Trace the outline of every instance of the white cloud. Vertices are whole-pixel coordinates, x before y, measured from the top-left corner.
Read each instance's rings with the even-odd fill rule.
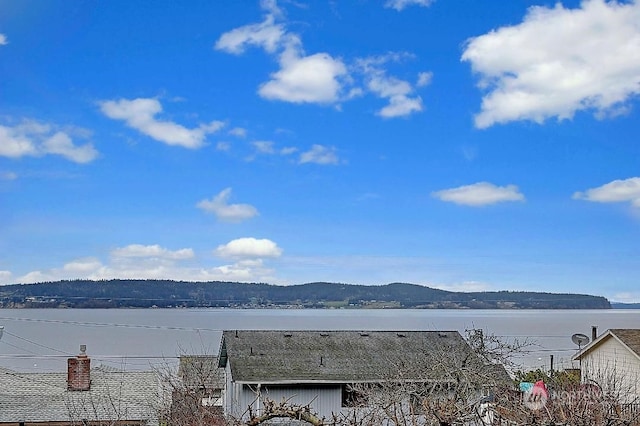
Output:
[[[276,243],[268,239],[258,239],[249,237],[232,240],[227,244],[218,246],[214,253],[216,255],[223,258],[254,258],[277,257],[281,256],[282,250]]]
[[[102,268],[102,264],[97,258],[91,257],[89,258],[85,258],[77,259],[65,264],[62,269],[66,272],[73,273],[81,275],[85,275],[87,273],[91,273]]]
[[[266,266],[263,258],[280,256],[281,250],[268,240],[242,239],[232,241],[227,245],[229,257],[234,259],[233,263],[215,266],[193,265],[194,255],[193,249],[169,250],[158,245],[143,245],[133,244],[111,251],[109,262],[105,263],[94,257],[88,257],[75,259],[59,267],[46,270],[35,270],[13,279],[10,271],[0,271],[0,284],[19,283],[31,283],[70,279],[88,279],[92,280],[113,279],[167,279],[181,281],[228,281],[251,282],[278,282],[274,270]],[[241,240],[254,240],[249,242],[243,245]]]
[[[248,45],[251,45],[264,48],[268,53],[274,53],[280,46],[281,41],[286,32],[283,25],[275,23],[275,16],[272,14],[268,14],[262,23],[246,25],[232,30],[222,35],[217,41],[213,48],[235,54],[239,54],[243,53]]]
[[[447,291],[458,292],[478,292],[491,291],[492,287],[485,283],[474,281],[464,281],[466,282],[447,284],[428,284],[429,287],[443,290]]]
[[[365,91],[354,77],[363,77],[367,91],[388,100],[388,105],[377,111],[378,115],[386,118],[406,116],[422,110],[422,99],[413,93],[414,89],[410,83],[387,75],[382,65],[386,62],[411,55],[394,53],[377,57],[356,60],[352,68],[345,61],[326,52],[321,52],[307,55],[304,50],[300,36],[287,30],[285,23],[279,22],[284,19],[284,14],[278,7],[275,0],[260,3],[267,14],[261,23],[246,25],[232,30],[222,35],[215,44],[216,49],[235,54],[243,53],[250,46],[260,47],[277,58],[280,68],[270,75],[270,79],[259,86],[258,93],[262,98],[300,104],[305,103],[332,105],[338,110],[343,109],[340,103],[363,95]],[[387,6],[400,10],[411,4],[426,6],[431,2],[426,0],[397,0],[387,2]],[[428,85],[432,75],[426,71],[418,75],[417,86],[422,87]]]
[[[148,245],[133,244],[120,248],[116,248],[111,252],[111,256],[118,258],[152,258],[172,260],[179,260],[190,259],[194,257],[194,253],[192,249],[188,248],[181,249],[174,251],[169,250],[158,245]]]
[[[640,292],[634,291],[636,292],[623,292],[617,293],[608,298],[613,302],[626,303],[637,303],[640,299]]]
[[[417,87],[424,87],[429,85],[432,81],[433,77],[433,73],[431,72],[421,72],[418,74],[418,78],[417,83],[416,82]]]
[[[600,0],[584,0],[578,9],[567,9],[557,2],[554,8],[539,6],[530,8],[521,24],[497,29],[468,41],[461,59],[469,62],[480,78],[479,87],[487,91],[482,100],[481,112],[475,116],[475,127],[482,128],[517,120],[528,120],[540,123],[554,116],[560,120],[572,118],[576,111],[594,111],[598,117],[621,112],[631,97],[640,93],[640,16],[640,2],[625,3]]]
[[[433,0],[386,0],[384,7],[388,8],[392,8],[398,11],[402,11],[406,7],[415,5],[416,6],[429,7],[433,2]]]
[[[291,55],[282,55],[281,60],[281,69],[271,75],[271,80],[261,85],[258,92],[263,98],[285,101],[295,103],[333,103],[339,100],[342,87],[340,78],[346,75],[347,71],[343,62],[330,56],[326,53],[320,53],[308,56],[302,56],[298,53]]]
[[[480,182],[475,184],[433,192],[432,195],[440,200],[468,206],[481,206],[511,201],[523,201],[525,198],[519,191],[517,186],[513,185],[502,186],[502,187],[486,182]]]
[[[12,274],[10,271],[4,270],[0,270],[0,285],[7,284],[11,284]]]
[[[334,165],[339,164],[339,159],[333,147],[328,147],[318,144],[314,144],[310,150],[300,154],[299,163],[302,164],[309,163],[313,163],[323,165]]]
[[[60,155],[72,161],[79,163],[87,163],[93,160],[97,156],[97,152],[93,146],[88,144],[79,147],[74,145],[72,139],[65,133],[60,131],[43,141],[42,145],[47,153],[56,154]]]
[[[102,112],[109,118],[125,121],[128,126],[160,142],[170,145],[194,149],[203,146],[207,134],[215,133],[223,127],[224,123],[220,121],[215,121],[190,129],[171,121],[157,120],[156,115],[162,112],[162,106],[157,99],[149,98],[139,98],[131,100],[124,99],[104,101],[99,103]]]
[[[386,70],[381,67],[388,62],[398,62],[411,55],[400,53],[393,53],[381,56],[359,59],[356,63],[357,68],[360,68],[364,75],[367,88],[370,92],[381,98],[387,99],[389,104],[382,108],[377,113],[380,117],[389,118],[407,116],[415,112],[423,111],[422,100],[419,96],[413,95],[414,89],[408,81],[402,80],[392,76],[388,76]],[[426,73],[420,73],[419,78],[425,83]],[[430,81],[431,76],[427,77]]]
[[[267,99],[296,103],[333,103],[339,100],[342,89],[341,78],[346,77],[347,71],[346,67],[342,61],[333,57],[327,53],[318,53],[306,56],[298,35],[287,31],[284,25],[275,22],[282,14],[275,1],[262,2],[263,9],[267,11],[264,21],[258,24],[251,24],[234,29],[222,35],[215,44],[216,49],[235,54],[243,53],[248,46],[257,46],[278,57],[280,69],[270,75],[272,79],[260,85],[258,91],[259,95]]]
[[[294,147],[285,147],[280,150],[280,154],[283,155],[290,155],[298,151],[298,148]]]
[[[205,211],[206,212],[214,214],[217,218],[223,221],[238,222],[251,218],[259,214],[256,208],[248,204],[228,204],[228,200],[231,194],[232,190],[231,188],[226,188],[210,200],[203,200],[197,203],[197,207]]]
[[[618,202],[629,202],[635,207],[640,208],[640,177],[635,177],[623,180],[616,180],[596,188],[589,189],[583,192],[577,192],[573,194],[573,199],[580,199],[595,202],[607,203]]]
[[[241,138],[242,138],[246,137],[247,133],[247,130],[243,128],[237,127],[230,129],[228,133],[231,135]]]
[[[65,131],[61,130],[55,125],[41,123],[34,120],[23,120],[20,124],[13,126],[6,126],[0,125],[0,156],[12,158],[19,158],[25,156],[59,155],[71,161],[78,163],[89,163],[98,157],[98,152],[90,142],[83,145],[75,145],[69,134],[75,134],[85,138],[89,132],[76,128],[72,128]]]
[[[262,154],[271,154],[275,153],[274,144],[273,142],[269,141],[255,141],[250,144],[256,149],[256,151]]]
[[[6,35],[2,34],[0,34],[0,45],[4,45],[8,44],[8,41]]]

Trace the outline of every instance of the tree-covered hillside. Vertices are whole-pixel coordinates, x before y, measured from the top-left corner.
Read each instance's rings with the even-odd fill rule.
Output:
[[[498,309],[611,309],[609,301],[605,297],[591,295],[501,291],[464,293],[446,291],[413,284],[395,283],[379,286],[370,286],[320,282],[288,286],[280,286],[258,283],[214,282],[185,282],[165,280],[108,280],[100,281],[76,280],[0,286],[0,307],[9,308],[49,308],[66,307],[70,308],[175,307],[300,307],[315,308],[340,307],[359,308],[454,308]]]

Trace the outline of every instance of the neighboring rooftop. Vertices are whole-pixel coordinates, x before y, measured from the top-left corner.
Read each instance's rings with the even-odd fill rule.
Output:
[[[75,422],[82,425],[82,420],[108,420],[112,421],[127,420],[127,424],[140,424],[157,425],[157,418],[153,405],[159,396],[158,382],[155,373],[150,371],[122,371],[99,367],[91,370],[91,388],[87,391],[71,391],[67,389],[67,373],[22,373],[0,368],[0,424],[5,423]]]
[[[610,329],[609,331],[617,337],[638,356],[640,357],[640,329]]]
[[[393,379],[392,375],[402,370],[405,380],[428,381],[442,380],[455,361],[461,363],[466,359],[476,363],[483,363],[457,331],[224,331],[220,351],[220,366],[230,365],[232,380],[243,383],[347,383],[383,381]],[[507,375],[503,368],[499,368],[501,374]]]

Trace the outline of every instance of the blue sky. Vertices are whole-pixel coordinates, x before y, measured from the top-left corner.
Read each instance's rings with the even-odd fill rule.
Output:
[[[283,285],[322,281],[377,285],[404,281],[452,290],[529,290],[599,294],[617,301],[639,301],[640,253],[640,3],[604,1],[390,0],[314,1],[133,1],[0,0],[0,284],[63,279],[154,278],[264,282]]]

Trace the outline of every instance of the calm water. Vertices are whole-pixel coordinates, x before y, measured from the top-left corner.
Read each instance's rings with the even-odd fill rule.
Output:
[[[457,330],[461,332],[470,328],[483,328],[485,332],[508,338],[529,339],[537,343],[528,355],[519,357],[517,361],[528,368],[549,368],[552,353],[556,367],[571,367],[570,359],[578,347],[571,342],[571,334],[581,333],[591,336],[591,326],[596,325],[600,334],[609,328],[640,328],[640,310],[376,310],[232,310],[228,309],[64,310],[0,310],[0,324],[6,328],[0,342],[0,367],[23,371],[66,371],[66,357],[78,354],[79,344],[86,344],[93,365],[105,365],[130,369],[149,369],[152,364],[174,363],[179,354],[217,354],[222,329],[352,330]]]

